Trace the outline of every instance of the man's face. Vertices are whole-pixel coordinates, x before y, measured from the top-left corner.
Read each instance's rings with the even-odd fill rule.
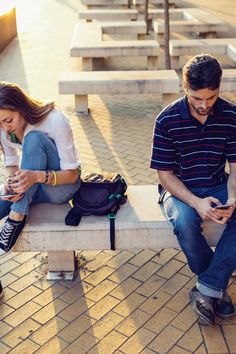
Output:
[[[218,97],[219,93],[219,88],[215,90],[211,90],[207,88],[202,89],[198,90],[193,90],[187,87],[185,88],[191,113],[195,116],[208,116]]]

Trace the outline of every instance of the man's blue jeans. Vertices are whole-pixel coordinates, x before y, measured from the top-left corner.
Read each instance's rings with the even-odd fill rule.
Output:
[[[35,184],[28,189],[20,200],[14,203],[8,201],[0,200],[0,219],[8,215],[11,210],[26,215],[29,213],[29,207],[31,203],[47,202],[57,204],[63,203],[69,201],[73,195],[79,188],[81,182],[79,177],[75,184],[69,184],[54,186],[50,186],[39,183]],[[22,151],[21,169],[30,170],[53,170],[57,171],[60,170],[60,161],[57,149],[53,141],[45,134],[39,131],[32,131],[27,134],[24,140]]]
[[[231,275],[236,267],[236,211],[232,216],[228,222],[222,235],[215,249],[215,252],[211,249],[202,233],[202,227],[201,229],[202,220],[195,210],[175,197],[167,193],[164,199],[164,209],[169,220],[172,224],[174,233],[177,237],[179,244],[187,259],[189,266],[193,273],[198,275],[197,289],[206,295],[218,298],[222,298],[223,294],[227,287]],[[202,198],[212,196],[219,199],[223,205],[227,200],[227,184],[222,184],[216,187],[206,188],[192,188],[191,191],[196,195]]]

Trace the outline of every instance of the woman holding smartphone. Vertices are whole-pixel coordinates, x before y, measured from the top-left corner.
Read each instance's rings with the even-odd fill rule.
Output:
[[[0,81],[0,123],[1,145],[4,156],[4,163],[7,177],[1,195],[0,204],[0,219],[8,215],[0,234],[0,255],[4,255],[12,249],[25,225],[29,211],[29,207],[31,203],[45,202],[59,204],[70,200],[80,185],[80,163],[77,157],[72,131],[68,119],[56,106],[54,102],[43,102],[30,96],[16,84]],[[18,154],[21,150],[21,158]]]

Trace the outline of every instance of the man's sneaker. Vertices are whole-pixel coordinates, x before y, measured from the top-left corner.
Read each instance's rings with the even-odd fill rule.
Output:
[[[4,224],[2,229],[0,233],[0,256],[4,255],[10,251],[14,246],[15,245],[18,238],[24,227],[26,222],[27,217],[26,215],[22,221],[15,221],[11,219],[8,217]]]
[[[214,310],[215,314],[224,319],[227,319],[233,316],[235,312],[235,308],[230,297],[226,291],[222,299],[215,299],[214,304]]]
[[[195,313],[199,318],[199,323],[203,325],[213,325],[215,322],[215,318],[213,308],[213,298],[204,295],[200,293],[196,287],[193,287],[190,292],[190,301],[193,307],[193,309]]]
[[[2,296],[4,295],[2,285],[0,280],[0,298],[4,297]]]

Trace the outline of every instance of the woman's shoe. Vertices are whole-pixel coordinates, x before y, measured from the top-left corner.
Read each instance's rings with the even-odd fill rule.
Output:
[[[2,256],[6,254],[13,248],[16,243],[18,238],[22,231],[25,225],[27,218],[27,214],[22,221],[17,221],[13,220],[8,217],[4,224],[2,229],[0,233],[0,256]]]

